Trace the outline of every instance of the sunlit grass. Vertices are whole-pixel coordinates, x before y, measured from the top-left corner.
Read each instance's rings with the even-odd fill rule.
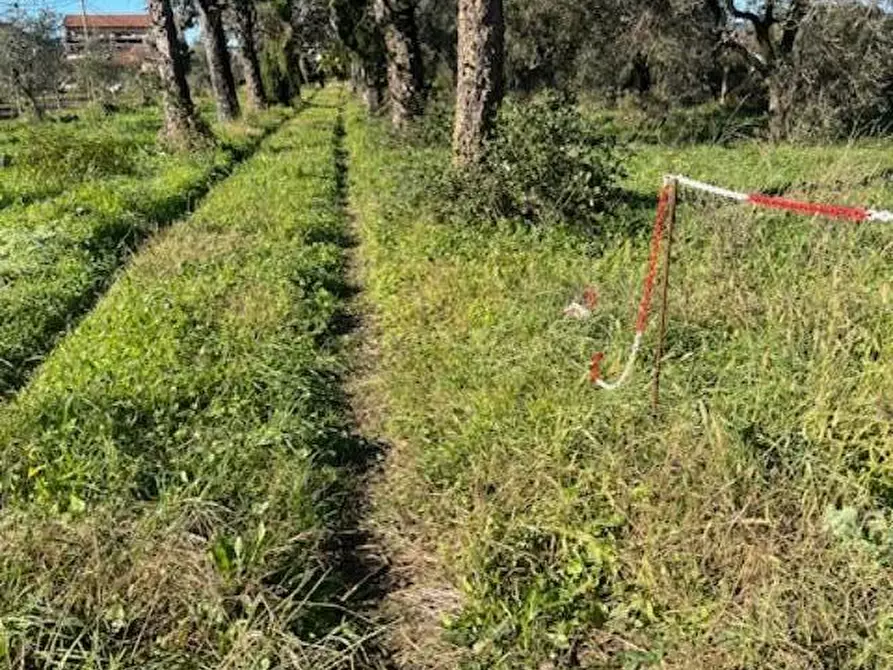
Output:
[[[344,361],[330,330],[344,306],[344,216],[338,198],[332,140],[337,111],[331,106],[304,110],[209,195],[190,219],[176,224],[152,239],[84,321],[60,343],[19,395],[0,410],[0,458],[3,464],[0,542],[0,658],[11,667],[270,668],[347,668],[362,653],[364,634],[349,613],[339,574],[327,562],[325,544],[340,519],[355,447],[347,432],[338,381]]]
[[[217,129],[221,145],[201,152],[167,155],[155,146],[155,127],[130,135],[131,117],[108,121],[104,130],[75,130],[66,136],[67,127],[29,129],[21,131],[42,137],[40,143],[19,148],[19,157],[46,158],[46,162],[28,166],[30,182],[39,186],[57,182],[40,176],[45,173],[62,175],[63,194],[30,204],[20,203],[0,210],[0,397],[13,392],[59,336],[88,308],[136,246],[156,229],[188,211],[215,180],[226,176],[234,164],[255,148],[265,132],[279,125],[289,113],[277,108],[251,121]],[[64,176],[70,172],[77,172],[77,179]]]
[[[765,213],[683,194],[675,244],[662,412],[652,416],[649,389],[653,328],[632,384],[617,393],[598,392],[586,382],[591,352],[604,349],[606,375],[618,374],[630,344],[647,250],[647,236],[613,240],[597,258],[588,254],[594,245],[570,231],[497,225],[444,225],[430,213],[431,194],[413,187],[417,163],[449,164],[446,153],[393,146],[354,109],[350,117],[354,204],[360,221],[368,300],[376,318],[378,363],[367,393],[380,408],[379,431],[395,445],[377,497],[377,519],[413,585],[394,597],[408,633],[394,637],[400,654],[416,667],[464,667],[877,668],[893,664],[892,518],[890,504],[893,401],[893,240],[889,226],[848,224]],[[746,144],[740,146],[636,147],[627,186],[646,196],[656,195],[662,174],[675,171],[733,188],[805,194],[818,200],[893,207],[888,143],[811,148]],[[582,322],[563,319],[562,308],[588,286],[595,285],[601,297],[593,318]],[[629,214],[648,220],[654,211],[644,205]]]

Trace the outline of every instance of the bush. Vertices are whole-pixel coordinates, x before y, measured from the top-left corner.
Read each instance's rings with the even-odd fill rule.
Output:
[[[599,228],[604,213],[612,209],[620,200],[619,180],[622,176],[621,156],[614,139],[606,135],[582,116],[570,98],[554,93],[548,93],[526,102],[510,101],[504,105],[498,120],[496,137],[489,145],[481,165],[454,177],[461,194],[452,200],[461,204],[463,218],[485,216],[492,219],[508,218],[543,224],[568,223],[589,228]]]

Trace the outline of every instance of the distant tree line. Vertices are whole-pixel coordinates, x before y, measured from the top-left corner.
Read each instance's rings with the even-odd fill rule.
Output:
[[[146,0],[153,22],[158,84],[165,102],[167,135],[180,139],[201,135],[187,79],[190,51],[183,38],[187,29],[197,23],[219,119],[230,120],[241,114],[234,71],[241,72],[247,87],[247,105],[258,110],[272,100],[287,103],[298,95],[302,84],[319,79],[322,72],[349,79],[372,110],[386,106],[395,127],[403,128],[424,113],[433,89],[446,90],[455,102],[454,150],[458,165],[476,161],[505,91],[528,94],[549,88],[594,96],[609,104],[628,98],[648,111],[709,104],[765,116],[771,136],[780,140],[803,130],[840,135],[884,132],[893,122],[893,5],[883,0],[504,0]],[[0,27],[0,89],[32,101],[38,115],[38,97],[58,80],[59,51],[50,13],[9,12]]]
[[[501,2],[467,2],[463,0],[335,0],[334,6],[353,58],[352,72],[371,103],[382,100],[386,85],[392,100],[400,101],[391,110],[397,124],[418,113],[432,84],[438,80],[457,92],[458,120],[469,102],[462,94],[470,53],[483,54],[488,43],[474,40],[474,31],[497,36],[501,31],[484,24],[503,21],[504,52],[490,56],[503,67],[505,90],[525,93],[555,88],[597,96],[609,104],[628,97],[650,110],[711,103],[765,116],[772,138],[782,139],[797,131],[850,135],[883,131],[893,123],[893,6],[888,2],[858,0],[506,0],[503,15]],[[382,55],[387,58],[392,76],[382,77]],[[362,40],[351,41],[359,25],[365,33]]]

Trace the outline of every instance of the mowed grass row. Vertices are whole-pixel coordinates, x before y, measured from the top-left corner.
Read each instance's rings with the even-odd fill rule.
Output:
[[[191,154],[178,154],[153,158],[153,168],[127,176],[110,176],[85,181],[61,195],[38,203],[9,207],[0,212],[0,399],[20,386],[27,374],[51,348],[57,337],[92,304],[114,273],[140,241],[164,224],[185,213],[213,182],[228,174],[235,162],[250,154],[265,134],[283,122],[290,112],[277,108],[247,122],[218,129],[219,146]],[[101,161],[104,151],[117,152],[131,162],[130,149],[115,146],[115,136],[106,139],[94,138],[95,145],[88,149],[71,147],[72,151],[94,152]],[[73,137],[84,139],[81,132]]]
[[[399,657],[413,667],[524,668],[881,668],[893,665],[893,515],[890,511],[893,445],[893,232],[882,224],[861,226],[753,212],[748,207],[691,201],[679,211],[661,413],[652,417],[649,387],[654,328],[648,333],[636,375],[626,389],[612,393],[592,389],[586,374],[591,353],[605,350],[605,376],[616,377],[628,353],[648,248],[647,237],[611,240],[598,258],[587,254],[594,245],[566,230],[468,222],[462,228],[437,222],[413,165],[449,165],[447,151],[397,148],[354,107],[348,123],[353,179],[350,192],[361,225],[364,280],[379,335],[377,372],[366,385],[367,402],[381,406],[378,431],[394,445],[384,479],[375,494],[377,522],[412,585],[393,597],[404,622],[393,639]],[[785,159],[792,179],[809,180],[816,198],[833,202],[843,190],[873,189],[876,204],[893,205],[893,190],[882,175],[842,184],[847,171],[824,176],[810,160],[797,167]],[[749,169],[760,180],[765,153],[745,148],[738,154],[737,179],[725,179],[726,149],[708,173],[708,148],[696,149],[704,175],[738,187]],[[563,319],[562,309],[588,285],[598,289],[599,305],[589,321]],[[661,172],[691,167],[654,148],[647,173],[630,176],[656,188]],[[845,161],[850,148],[840,147],[835,161]],[[795,151],[781,147],[777,160]]]
[[[357,452],[345,429],[337,380],[342,365],[331,327],[343,308],[344,222],[333,156],[334,107],[308,109],[263,144],[261,151],[212,192],[192,217],[160,234],[139,255],[86,319],[58,345],[24,390],[0,411],[0,458],[3,464],[0,522],[0,658],[8,667],[147,668],[326,668],[350,661],[357,641],[343,614],[345,600],[333,600],[338,578],[326,561],[324,547],[345,499],[345,470]]]

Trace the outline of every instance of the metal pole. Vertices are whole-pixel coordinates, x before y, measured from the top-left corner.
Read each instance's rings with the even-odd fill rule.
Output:
[[[662,280],[661,309],[658,340],[656,345],[652,392],[652,405],[655,412],[659,409],[661,366],[664,353],[668,314],[668,290],[669,286],[673,236],[675,226],[678,183],[675,178],[668,178],[666,185],[669,189],[667,205],[667,222],[665,259]]]

